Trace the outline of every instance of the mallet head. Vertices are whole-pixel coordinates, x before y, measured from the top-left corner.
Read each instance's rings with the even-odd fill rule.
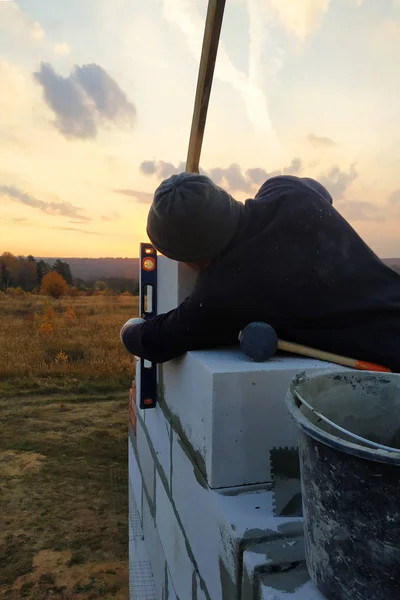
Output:
[[[240,347],[244,354],[256,362],[263,362],[271,358],[277,350],[278,346],[278,338],[276,332],[271,326],[264,322],[251,322],[240,332],[239,337]]]

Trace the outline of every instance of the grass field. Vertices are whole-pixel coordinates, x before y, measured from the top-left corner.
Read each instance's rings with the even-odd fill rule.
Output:
[[[128,596],[127,457],[127,398],[132,376],[132,360],[119,342],[119,329],[128,317],[137,315],[137,299],[130,296],[112,297],[81,297],[50,302],[44,297],[31,296],[11,298],[0,294],[0,564],[0,599],[94,599],[99,598],[125,600]]]

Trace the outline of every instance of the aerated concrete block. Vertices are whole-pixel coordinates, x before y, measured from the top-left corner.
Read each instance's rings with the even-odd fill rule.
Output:
[[[159,404],[155,408],[144,411],[145,426],[147,430],[148,434],[151,439],[154,452],[154,460],[158,462],[162,472],[162,476],[167,487],[169,490],[169,485],[171,466],[171,436],[172,432],[171,425],[165,417]]]
[[[172,441],[172,499],[187,539],[187,548],[191,553],[197,566],[203,587],[205,586],[210,598],[217,600],[223,597],[222,585],[230,578],[234,582],[238,569],[237,558],[238,551],[235,533],[227,526],[218,501],[218,495],[210,490],[197,467],[187,455],[185,445],[175,432]]]
[[[162,598],[162,593],[165,586],[165,578],[166,562],[164,553],[155,523],[155,520],[152,515],[150,509],[146,496],[143,497],[143,533],[148,555],[151,565],[154,581],[156,593],[154,598]]]
[[[142,420],[138,419],[137,424],[137,432],[136,437],[138,461],[143,480],[144,491],[147,495],[151,509],[153,514],[155,514],[155,463],[149,444],[148,435],[144,424]]]
[[[178,597],[182,599],[187,599],[191,598],[192,590],[192,575],[194,566],[189,556],[187,546],[187,539],[179,520],[179,516],[175,509],[157,472],[156,477],[156,525],[160,538],[166,560],[170,573],[174,588]],[[192,518],[196,518],[195,513]]]
[[[192,599],[195,600],[208,600],[208,599],[203,589],[203,586],[197,573],[194,570],[193,575],[193,588]]]
[[[166,571],[167,579],[167,585],[165,588],[164,592],[164,596],[162,596],[162,600],[178,600],[173,583],[169,569],[167,567],[167,573]]]
[[[255,363],[248,360],[238,348],[188,352],[182,357],[164,364],[160,370],[160,378],[163,395],[161,399],[170,413],[172,426],[182,438],[186,438],[188,448],[212,488],[220,488],[272,481],[269,459],[269,451],[274,447],[297,446],[297,429],[285,405],[285,394],[292,378],[300,371],[316,371],[340,368],[319,361],[298,357],[278,356],[265,363]]]

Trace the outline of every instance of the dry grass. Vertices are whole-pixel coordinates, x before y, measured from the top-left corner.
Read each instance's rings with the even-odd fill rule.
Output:
[[[0,503],[1,507],[0,550],[0,599],[41,599],[50,598],[69,600],[110,599],[125,600],[128,596],[127,456],[127,401],[132,371],[132,360],[123,349],[119,339],[119,328],[126,319],[137,314],[137,300],[131,297],[112,298],[106,297],[79,298],[52,302],[53,316],[44,297],[22,299],[0,298]],[[43,333],[43,324],[52,326],[52,332]],[[55,360],[60,351],[69,358]]]
[[[87,378],[114,380],[129,378],[132,367],[132,360],[121,344],[118,332],[125,321],[138,313],[138,298],[131,296],[97,296],[50,300],[46,297],[29,295],[21,298],[11,298],[0,292],[0,379],[27,377],[31,378],[66,376],[82,380]]]

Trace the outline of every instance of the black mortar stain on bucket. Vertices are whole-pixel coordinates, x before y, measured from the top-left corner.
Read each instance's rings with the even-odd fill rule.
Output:
[[[400,449],[400,428],[399,428],[390,440],[388,445],[391,447]]]
[[[396,467],[343,454],[300,433],[300,453],[302,464],[305,539],[307,562],[311,576],[322,593],[330,600],[394,600],[400,597],[400,469]]]

